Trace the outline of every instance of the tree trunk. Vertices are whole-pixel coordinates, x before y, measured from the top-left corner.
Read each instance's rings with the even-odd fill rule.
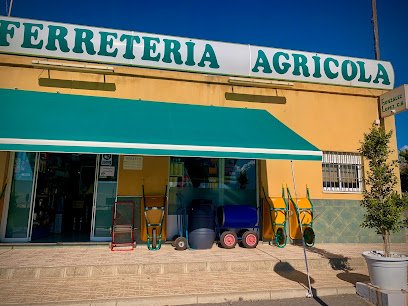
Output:
[[[385,257],[390,257],[390,233],[387,229],[383,234],[384,249],[384,253]]]

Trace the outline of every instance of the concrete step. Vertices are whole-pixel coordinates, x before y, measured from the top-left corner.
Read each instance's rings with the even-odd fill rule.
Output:
[[[150,263],[152,264],[111,264],[63,266],[12,267],[0,268],[0,279],[31,279],[54,278],[69,278],[125,276],[150,275],[161,275],[198,273],[248,273],[271,272],[278,272],[305,271],[305,262],[303,258],[301,259],[287,259],[284,261],[275,259],[271,260],[229,261],[186,262]],[[366,269],[366,261],[362,258],[313,258],[308,260],[308,266],[310,271],[328,272],[337,270],[341,271],[362,270]]]
[[[123,305],[127,302],[136,305],[175,305],[207,302],[212,303],[237,300],[266,299],[278,299],[299,296],[305,296],[308,285],[307,275],[301,271],[295,270],[291,272],[229,272],[209,272],[205,273],[197,272],[178,274],[99,276],[80,278],[61,278],[19,279],[6,279],[0,280],[0,304],[21,304],[26,305],[35,303],[46,304],[66,303],[70,305],[74,304],[103,305],[118,305],[118,300]],[[366,272],[357,270],[352,273],[332,270],[331,272],[312,269],[310,277],[312,287],[320,294],[333,295],[343,293],[355,293],[354,284]],[[345,278],[344,274],[350,274],[350,278]]]

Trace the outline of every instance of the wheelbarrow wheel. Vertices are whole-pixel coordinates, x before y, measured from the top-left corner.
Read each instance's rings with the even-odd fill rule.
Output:
[[[152,248],[155,249],[157,245],[157,233],[155,228],[153,228],[152,231]]]
[[[258,242],[258,236],[256,232],[251,230],[247,231],[242,235],[242,245],[246,248],[254,248],[257,246]]]
[[[308,227],[304,229],[303,235],[306,246],[311,247],[314,245],[315,239],[315,234],[312,228],[310,227]]]
[[[283,228],[281,227],[279,227],[276,232],[275,237],[275,241],[277,246],[279,247],[283,247],[287,244],[286,243],[287,238]]]
[[[186,250],[187,248],[187,239],[184,237],[178,237],[174,242],[174,246],[176,250]]]
[[[232,231],[225,231],[221,234],[220,239],[220,243],[223,248],[230,249],[234,248],[236,246],[238,239],[236,233]]]

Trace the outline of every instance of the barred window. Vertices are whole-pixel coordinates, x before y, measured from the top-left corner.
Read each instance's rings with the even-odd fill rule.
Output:
[[[363,188],[363,181],[362,158],[360,154],[355,153],[333,152],[323,152],[323,161],[322,165],[323,177],[323,191],[346,192],[362,192]]]

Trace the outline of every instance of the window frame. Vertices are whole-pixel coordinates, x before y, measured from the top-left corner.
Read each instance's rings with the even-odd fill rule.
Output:
[[[322,188],[324,193],[354,193],[361,194],[364,190],[364,175],[363,158],[361,154],[352,152],[346,152],[324,151],[322,161]],[[325,168],[332,170],[328,172],[329,180],[325,180],[327,173],[325,176]],[[346,178],[345,173],[351,174],[353,180],[350,182],[350,177]],[[349,186],[356,184],[358,187]],[[335,177],[332,175],[335,171]]]

